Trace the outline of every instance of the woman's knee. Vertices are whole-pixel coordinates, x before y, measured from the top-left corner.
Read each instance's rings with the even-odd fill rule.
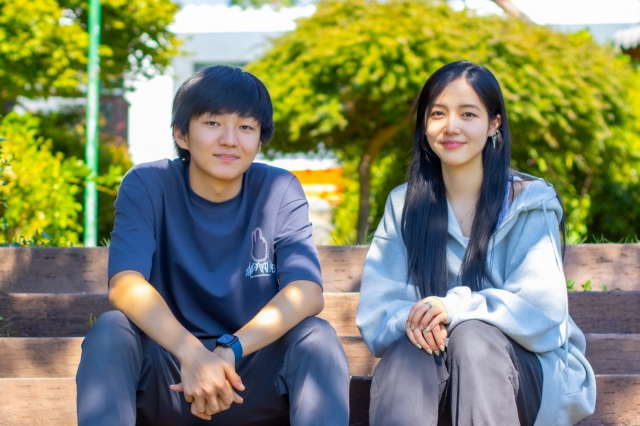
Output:
[[[478,320],[470,320],[462,323],[455,327],[451,332],[447,348],[448,356],[461,361],[470,363],[479,362],[485,362],[490,359],[495,359],[495,357],[505,353],[504,348],[508,343],[507,337],[496,327]]]

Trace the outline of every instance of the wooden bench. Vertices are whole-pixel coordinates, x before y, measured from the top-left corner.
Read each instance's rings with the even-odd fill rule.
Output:
[[[80,344],[89,327],[90,321],[111,308],[106,297],[106,272],[108,252],[107,248],[0,248],[0,314],[5,319],[0,321],[0,333],[10,338],[0,338],[0,426],[29,425],[75,425],[75,375],[80,355]],[[564,263],[566,278],[575,280],[576,291],[569,294],[570,314],[587,336],[587,355],[597,375],[598,399],[595,413],[579,425],[640,425],[640,254],[640,244],[620,245],[569,245]],[[369,382],[377,361],[367,350],[354,323],[362,266],[367,247],[319,246],[325,286],[325,309],[320,316],[330,321],[337,331],[349,359],[351,378],[350,400],[351,406],[350,425],[368,425]],[[590,280],[593,290],[585,293],[580,285]],[[606,284],[608,292],[600,292],[602,284]]]

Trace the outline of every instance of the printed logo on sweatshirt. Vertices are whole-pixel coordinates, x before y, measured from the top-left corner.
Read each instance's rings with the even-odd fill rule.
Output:
[[[263,276],[270,276],[276,272],[276,267],[269,259],[269,246],[263,235],[263,231],[259,226],[252,232],[252,246],[251,255],[252,261],[246,270],[246,277],[253,278]]]

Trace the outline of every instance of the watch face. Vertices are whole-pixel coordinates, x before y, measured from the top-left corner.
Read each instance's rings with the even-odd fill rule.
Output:
[[[218,339],[217,344],[220,344],[224,346],[230,346],[238,340],[237,336],[227,334],[222,336]]]

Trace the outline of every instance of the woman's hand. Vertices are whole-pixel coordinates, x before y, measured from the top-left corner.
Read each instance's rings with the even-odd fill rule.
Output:
[[[414,345],[430,354],[434,353],[438,355],[445,350],[444,340],[448,334],[444,325],[448,318],[446,310],[440,300],[434,297],[428,297],[417,302],[410,311],[406,325],[407,336]]]

